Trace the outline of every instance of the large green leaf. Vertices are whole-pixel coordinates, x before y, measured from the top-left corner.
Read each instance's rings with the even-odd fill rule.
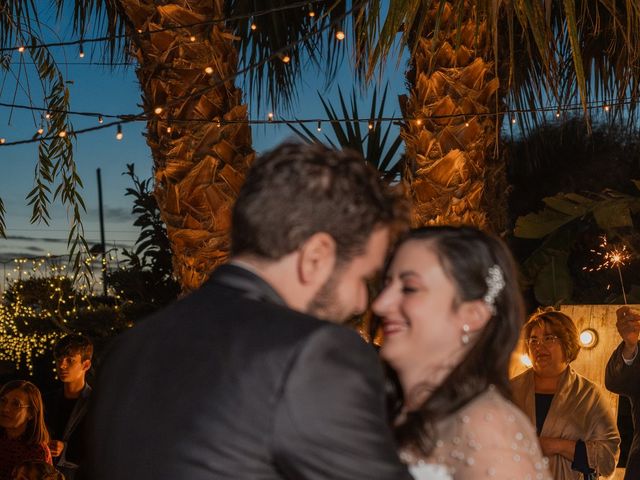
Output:
[[[556,256],[552,256],[547,264],[543,267],[535,278],[534,289],[534,294],[537,301],[543,305],[555,305],[565,303],[571,299],[573,287],[573,284],[570,272],[567,266],[568,254],[559,254]]]

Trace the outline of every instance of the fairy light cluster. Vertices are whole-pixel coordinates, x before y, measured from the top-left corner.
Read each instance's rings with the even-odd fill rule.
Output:
[[[11,270],[5,273],[4,283],[5,288],[0,305],[0,361],[10,361],[20,370],[26,369],[29,375],[33,375],[35,360],[50,351],[57,340],[71,330],[68,325],[69,321],[77,319],[82,310],[89,312],[96,310],[94,298],[101,289],[101,282],[93,279],[79,279],[74,283],[70,269],[63,262],[63,257],[54,257],[47,253],[47,257],[14,259],[11,263]],[[103,260],[95,255],[85,259],[85,263],[94,266],[101,266]],[[118,312],[123,302],[121,295],[111,292],[116,304],[111,307]],[[115,258],[110,254],[109,261]],[[39,295],[38,299],[34,301],[35,295]]]

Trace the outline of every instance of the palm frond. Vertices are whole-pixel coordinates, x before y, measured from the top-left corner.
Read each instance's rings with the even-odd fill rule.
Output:
[[[228,25],[237,37],[239,44],[240,68],[255,65],[248,73],[245,86],[248,96],[256,100],[255,106],[259,109],[264,100],[273,105],[282,105],[286,110],[292,106],[297,97],[295,88],[302,73],[310,68],[325,69],[330,79],[339,66],[344,54],[344,42],[338,40],[335,35],[337,30],[346,28],[347,1],[343,0],[322,1],[310,1],[306,7],[292,8],[254,17],[235,20]],[[272,8],[284,7],[292,3],[288,0],[276,0],[268,2],[262,2],[254,0],[233,0],[226,2],[226,12],[229,17],[245,16],[265,9],[265,4]],[[280,58],[262,63],[267,58],[292,43],[297,46],[282,54]],[[286,54],[289,58],[288,63],[282,60]],[[314,16],[308,15],[312,11]]]
[[[632,124],[640,94],[640,80],[637,74],[640,57],[640,4],[633,0],[564,0],[560,2],[529,0],[515,0],[511,2],[499,2],[488,0],[389,0],[387,11],[380,0],[372,0],[357,20],[357,50],[360,56],[359,70],[370,80],[376,70],[384,67],[392,47],[397,40],[397,33],[401,32],[401,42],[413,54],[418,40],[422,37],[437,39],[444,18],[448,19],[447,25],[460,26],[462,18],[475,20],[477,26],[484,22],[488,30],[490,48],[507,102],[513,109],[534,111],[555,102],[561,106],[579,99],[588,119],[587,104],[598,101],[623,104],[619,111],[627,114]],[[536,128],[541,117],[534,114],[518,124]],[[458,31],[456,48],[464,48],[463,33]]]

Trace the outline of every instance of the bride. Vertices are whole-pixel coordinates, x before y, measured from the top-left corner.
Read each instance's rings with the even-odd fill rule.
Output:
[[[522,326],[523,314],[513,261],[505,245],[498,239],[471,227],[426,227],[412,232],[399,243],[387,269],[384,289],[373,304],[374,313],[381,319],[384,338],[381,355],[396,372],[398,400],[395,415],[396,436],[403,456],[416,479],[424,480],[518,479],[551,480],[531,423],[509,400],[508,365]]]

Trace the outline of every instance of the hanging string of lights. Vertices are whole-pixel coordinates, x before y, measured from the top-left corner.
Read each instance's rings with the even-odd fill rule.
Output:
[[[364,0],[355,4],[336,19],[319,29],[315,29],[297,40],[282,47],[260,61],[249,65],[209,85],[191,93],[175,99],[161,107],[154,107],[154,113],[158,114],[164,110],[189,99],[203,94],[222,85],[251,70],[262,66],[268,62],[277,59],[286,63],[290,62],[290,57],[286,53],[299,44],[308,41],[311,37],[316,36],[331,28],[338,26],[354,11],[362,6],[368,0]],[[64,130],[43,137],[44,129],[39,128],[35,136],[29,139],[7,142],[5,138],[0,138],[0,146],[8,146],[39,142],[39,141],[56,138],[56,136],[62,137],[95,131],[115,125],[117,129],[116,138],[121,141],[123,134],[121,124],[136,121],[144,121],[154,118],[145,112],[124,115],[108,116],[112,118],[119,118],[121,121],[103,124],[103,119],[106,115],[95,113],[82,112],[77,114],[97,117],[100,125],[71,132]],[[19,108],[49,113],[57,110],[50,110],[39,107],[21,105]],[[335,37],[339,40],[344,40],[345,36],[343,30],[338,30]],[[208,66],[204,70],[209,75],[213,74],[214,69]],[[308,5],[311,2],[298,2],[295,6]],[[314,17],[315,13],[311,9],[309,16]],[[0,106],[12,106],[5,103]],[[248,15],[242,18],[250,18]],[[271,112],[271,120],[273,115]]]
[[[458,119],[468,127],[470,119],[477,118],[508,117],[513,125],[517,122],[517,115],[540,113],[552,113],[559,117],[566,112],[583,110],[582,102],[560,106],[549,106],[536,109],[508,109],[496,112],[480,113],[460,113],[422,116],[418,117],[388,116],[370,119],[348,118],[278,118],[271,111],[265,119],[225,120],[217,119],[213,120],[201,119],[173,119],[165,121],[170,125],[176,125],[194,123],[204,123],[217,124],[218,128],[227,125],[271,125],[294,124],[316,124],[317,130],[321,132],[323,123],[332,124],[351,122],[366,123],[369,129],[374,129],[377,125],[390,122],[398,124],[407,124],[413,122],[418,126],[422,126],[426,120]],[[97,117],[99,124],[91,127],[67,132],[42,136],[42,132],[38,131],[35,138],[8,142],[5,138],[0,138],[0,146],[9,146],[29,144],[52,139],[58,136],[73,136],[113,127],[117,128],[116,139],[121,140],[124,136],[121,125],[133,122],[150,121],[154,117],[145,113],[124,115],[102,114],[91,112],[84,112],[64,111],[68,114]],[[586,104],[588,110],[601,110],[608,114],[614,107],[623,107],[633,103],[637,100],[630,98],[625,98],[618,101],[593,101]],[[0,103],[0,107],[11,107],[46,111],[46,109],[12,104]],[[154,113],[159,114],[163,111],[161,107],[157,107]],[[117,119],[104,124],[104,118]]]
[[[153,34],[184,29],[188,29],[201,26],[209,26],[232,21],[249,19],[289,10],[296,9],[302,7],[307,7],[312,4],[325,3],[329,0],[304,0],[283,6],[260,10],[245,14],[218,18],[205,21],[167,27],[147,31],[138,30],[137,34]],[[114,35],[90,38],[84,38],[68,41],[15,46],[0,48],[0,52],[9,52],[16,51],[20,53],[24,53],[26,49],[46,48],[78,45],[82,46],[83,44],[104,42],[128,37],[127,33],[119,35]],[[309,16],[313,17],[315,14],[311,9]],[[252,24],[251,29],[255,30],[255,24]],[[79,56],[83,57],[83,50]]]

